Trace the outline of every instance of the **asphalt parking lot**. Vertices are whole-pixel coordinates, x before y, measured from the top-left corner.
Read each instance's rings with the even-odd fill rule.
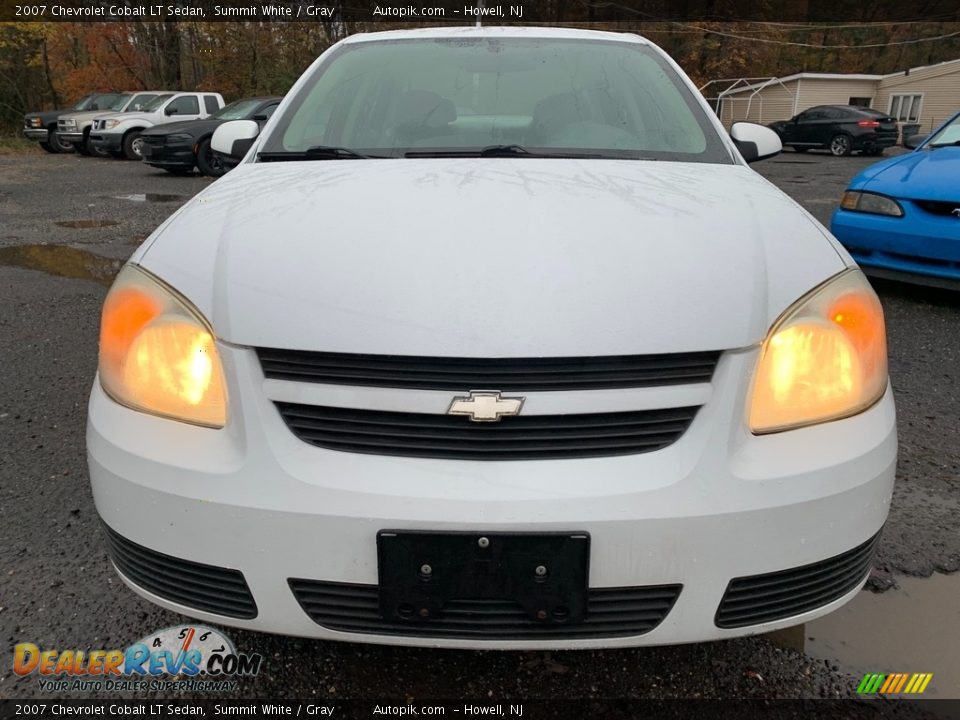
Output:
[[[4,377],[0,392],[0,632],[9,653],[19,641],[52,648],[122,648],[150,632],[183,620],[140,599],[121,584],[110,567],[89,489],[84,458],[85,406],[95,369],[99,309],[112,275],[142,240],[169,214],[212,181],[198,177],[176,177],[135,163],[39,153],[0,156],[0,350]],[[808,628],[809,653],[756,637],[718,643],[660,648],[593,652],[484,652],[434,651],[330,643],[229,631],[239,649],[266,657],[260,676],[240,683],[236,697],[406,698],[733,697],[851,697],[859,680],[857,666],[840,645],[860,642],[856,637],[826,645]],[[915,607],[903,584],[919,598],[936,581],[916,579],[960,569],[960,295],[885,283],[877,285],[888,320],[891,377],[897,395],[900,454],[896,491],[870,587],[882,595],[866,596],[880,625],[895,605],[883,596],[909,600],[895,612]],[[826,224],[849,178],[876,159],[788,153],[755,167]],[[956,598],[960,575],[947,577],[912,623],[935,625],[934,646],[912,649],[952,658],[960,627]],[[0,697],[41,697],[35,677],[21,680],[12,674],[9,654],[0,664]],[[935,686],[942,697],[960,697],[960,673]],[[883,666],[859,670],[930,670]]]

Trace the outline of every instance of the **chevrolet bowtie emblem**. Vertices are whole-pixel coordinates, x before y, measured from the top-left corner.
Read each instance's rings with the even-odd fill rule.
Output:
[[[524,401],[523,397],[501,397],[500,392],[470,392],[469,397],[455,397],[446,414],[469,416],[471,421],[480,422],[495,422],[506,416],[513,416],[519,414]]]

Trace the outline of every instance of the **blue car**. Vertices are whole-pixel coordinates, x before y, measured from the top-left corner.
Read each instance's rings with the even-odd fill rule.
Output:
[[[959,112],[911,152],[873,164],[854,177],[832,217],[831,231],[850,252],[866,273],[876,276],[960,290],[960,114]]]

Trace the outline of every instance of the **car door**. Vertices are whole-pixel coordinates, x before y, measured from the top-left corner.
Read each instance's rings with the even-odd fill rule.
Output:
[[[829,138],[823,139],[827,131],[827,126],[830,122],[825,109],[821,108],[813,108],[802,113],[797,124],[797,143],[808,147],[813,146],[823,145],[829,142]]]
[[[164,109],[164,114],[169,121],[191,120],[201,118],[199,98],[195,95],[178,95],[168,102]]]

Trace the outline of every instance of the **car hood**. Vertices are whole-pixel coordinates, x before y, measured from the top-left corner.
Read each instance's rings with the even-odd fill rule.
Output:
[[[97,115],[99,119],[141,120],[156,121],[157,118],[164,115],[160,112],[117,112],[104,114],[101,110]]]
[[[868,167],[854,178],[849,187],[856,189],[864,189],[898,198],[926,200],[959,200],[960,196],[956,178],[960,177],[960,147],[943,147],[932,150],[920,150],[886,160]]]
[[[100,117],[113,117],[117,113],[101,110],[91,111],[66,112],[59,115],[59,119],[71,119],[79,122],[83,122]],[[126,113],[119,113],[122,117]]]
[[[167,135],[179,133],[186,133],[195,136],[195,137],[212,131],[224,121],[215,119],[195,119],[164,123],[148,130],[144,131],[143,135]]]
[[[35,112],[31,112],[24,115],[25,121],[35,117],[39,117],[46,124],[58,119],[62,115],[70,112],[70,109],[60,109],[56,110]]]
[[[186,204],[132,258],[185,294],[209,320],[222,340],[244,345],[330,351],[449,356],[556,356],[674,352],[742,347],[761,341],[773,320],[798,297],[846,266],[820,225],[779,190],[745,166],[602,160],[497,159],[491,158],[244,163]]]

